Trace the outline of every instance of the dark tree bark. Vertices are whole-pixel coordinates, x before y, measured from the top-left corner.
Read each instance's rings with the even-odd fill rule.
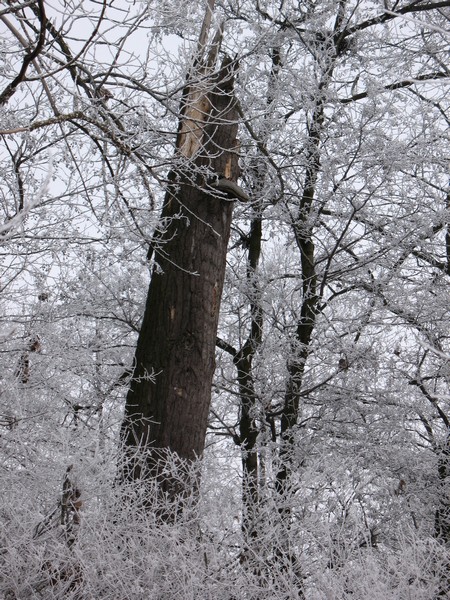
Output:
[[[127,397],[122,432],[122,439],[131,456],[137,447],[148,449],[145,463],[133,459],[128,461],[127,479],[135,479],[147,475],[158,479],[160,489],[172,496],[179,492],[180,483],[162,474],[166,459],[169,454],[187,466],[203,454],[211,393],[211,386],[215,365],[215,346],[220,304],[225,271],[227,247],[231,223],[233,202],[208,184],[207,171],[221,174],[235,182],[238,175],[237,135],[238,121],[233,89],[233,67],[229,60],[225,60],[219,72],[209,78],[209,92],[199,92],[199,86],[187,87],[184,94],[175,159],[180,166],[169,174],[170,187],[167,192],[161,217],[162,231],[154,238],[153,249],[155,261],[142,324],[136,350],[134,374]]]

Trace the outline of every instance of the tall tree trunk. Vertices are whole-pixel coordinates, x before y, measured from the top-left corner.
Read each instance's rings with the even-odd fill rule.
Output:
[[[211,394],[211,386],[215,365],[215,345],[233,203],[230,198],[220,194],[208,178],[207,173],[212,171],[234,182],[238,176],[237,133],[238,116],[234,97],[232,64],[226,59],[218,73],[205,76],[206,68],[198,65],[194,74],[201,83],[197,84],[188,82],[183,97],[177,145],[176,168],[169,175],[170,182],[161,216],[162,232],[155,238],[153,246],[155,261],[135,357],[134,376],[127,396],[121,436],[129,455],[125,478],[132,479],[148,476],[157,478],[160,490],[174,496],[180,493],[182,487],[192,485],[187,470],[179,481],[163,473],[168,456],[175,457],[187,467],[203,454]],[[147,450],[145,462],[130,458],[138,447]]]

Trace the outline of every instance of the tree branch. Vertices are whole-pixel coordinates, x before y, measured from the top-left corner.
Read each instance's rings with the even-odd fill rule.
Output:
[[[45,12],[43,0],[38,0],[38,14],[40,21],[40,29],[37,43],[34,50],[25,54],[22,64],[22,66],[17,76],[7,86],[0,96],[0,105],[5,104],[11,98],[19,84],[24,80],[29,64],[39,55],[43,48],[45,41],[45,34],[47,22],[47,18]]]
[[[410,87],[411,86],[417,83],[422,82],[433,80],[449,78],[448,73],[440,72],[436,72],[434,73],[429,73],[425,74],[412,78],[397,82],[392,83],[385,86],[384,85],[382,89],[387,91]],[[367,98],[370,92],[366,91],[356,94],[355,94],[348,98],[339,99],[340,104],[346,104],[363,99]]]

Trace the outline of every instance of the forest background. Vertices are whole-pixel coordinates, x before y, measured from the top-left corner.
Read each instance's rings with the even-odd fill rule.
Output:
[[[450,379],[449,308],[450,248],[448,166],[448,42],[449,2],[436,0],[177,1],[11,0],[0,6],[0,259],[0,479],[0,595],[6,599],[308,599],[433,599],[450,597]]]

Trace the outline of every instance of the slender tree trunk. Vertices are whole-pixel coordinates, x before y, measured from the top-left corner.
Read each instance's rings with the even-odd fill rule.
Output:
[[[237,133],[238,121],[233,89],[233,69],[229,60],[225,60],[219,72],[203,79],[202,87],[188,83],[184,95],[177,145],[177,158],[179,166],[169,174],[170,183],[161,217],[163,230],[154,241],[155,261],[141,329],[136,349],[134,375],[127,397],[122,432],[122,439],[131,457],[136,448],[148,449],[146,461],[129,460],[125,476],[131,480],[148,475],[157,478],[161,490],[175,497],[184,485],[192,485],[187,470],[179,481],[163,473],[168,454],[187,467],[203,454],[211,394],[211,386],[215,365],[215,345],[233,203],[208,184],[207,170],[218,173],[235,182],[238,176]]]
[[[443,449],[441,447],[438,462],[439,489],[438,498],[439,504],[435,513],[435,536],[443,545],[447,550],[450,546],[450,502],[449,498],[450,494],[450,434],[448,433]],[[440,571],[440,584],[437,596],[439,598],[446,598],[450,587],[450,561],[446,560]]]
[[[282,528],[288,537],[290,527],[291,509],[286,497],[292,470],[291,465],[296,439],[295,430],[298,425],[301,408],[300,399],[306,363],[311,351],[311,344],[319,308],[319,298],[316,265],[315,249],[313,239],[313,226],[309,223],[315,197],[317,180],[320,170],[320,147],[324,116],[324,90],[332,70],[332,63],[318,88],[320,92],[310,124],[306,156],[307,162],[303,192],[299,202],[298,213],[292,225],[297,245],[300,252],[302,295],[302,301],[293,350],[293,357],[288,363],[289,377],[286,386],[284,401],[280,422],[280,467],[277,472],[275,484],[280,503],[279,513]],[[299,598],[304,598],[302,569],[297,555],[281,535],[275,549],[275,555],[282,568],[292,570],[296,577]]]
[[[307,166],[304,189],[300,202],[298,217],[293,226],[295,237],[300,253],[302,292],[302,302],[299,319],[297,326],[294,351],[294,357],[288,365],[289,377],[286,388],[284,405],[281,417],[281,437],[282,445],[280,454],[281,462],[281,467],[277,474],[277,490],[280,495],[284,495],[289,473],[289,465],[294,439],[294,429],[298,422],[300,394],[306,362],[311,350],[310,345],[315,325],[318,308],[317,280],[312,229],[308,222],[315,194],[316,183],[320,167],[319,147],[323,118],[323,102],[320,100],[312,121],[309,138],[309,145],[307,157]]]
[[[336,58],[343,50],[344,35],[341,30],[346,0],[340,0],[334,26],[334,54],[330,53],[320,82],[318,86],[315,106],[308,129],[308,137],[305,149],[306,162],[305,181],[297,215],[292,225],[295,238],[300,253],[302,293],[302,303],[296,333],[293,356],[288,365],[289,377],[286,388],[283,411],[281,417],[280,430],[282,443],[280,452],[281,466],[276,477],[276,487],[279,494],[284,496],[290,473],[290,458],[294,442],[294,429],[298,424],[300,408],[300,396],[306,363],[311,351],[311,341],[320,309],[319,300],[326,278],[325,273],[319,290],[313,235],[313,225],[309,222],[314,205],[317,180],[321,169],[320,150],[325,112],[326,94],[336,63]],[[289,516],[289,510],[283,510],[284,516]]]

